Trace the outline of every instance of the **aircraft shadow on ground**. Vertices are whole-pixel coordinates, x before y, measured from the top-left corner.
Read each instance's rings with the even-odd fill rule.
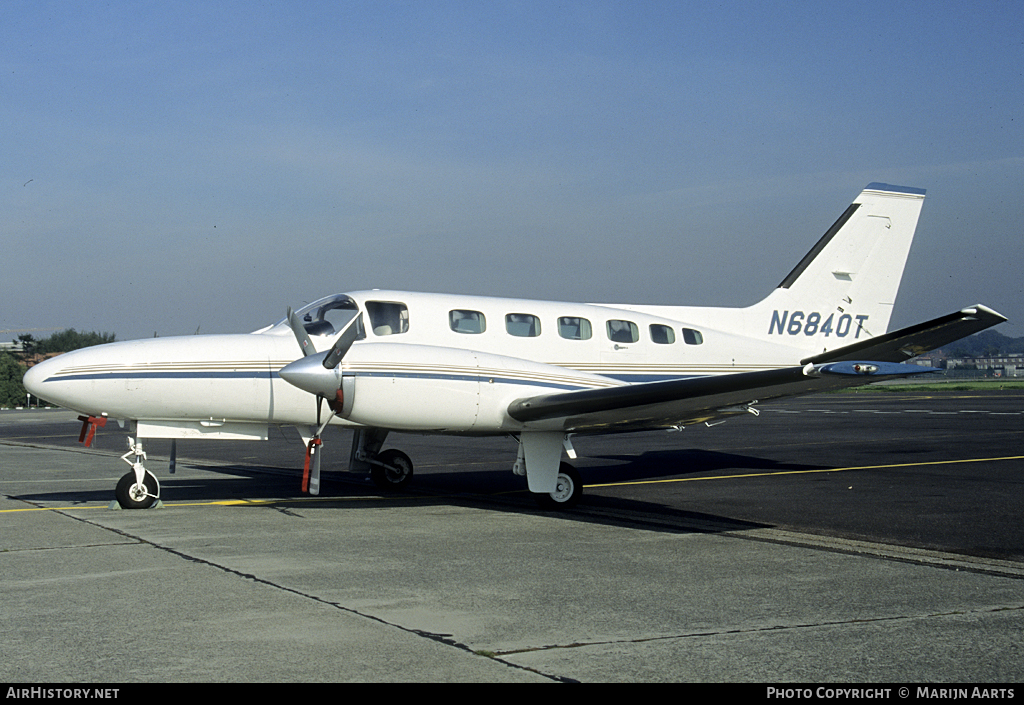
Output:
[[[738,474],[754,471],[766,473],[820,469],[821,466],[796,463],[787,463],[755,456],[698,449],[673,449],[642,452],[638,454],[610,454],[589,456],[593,460],[618,462],[614,465],[592,464],[579,466],[584,475],[584,484],[599,484],[638,480],[697,475],[710,472],[734,471]]]
[[[301,506],[306,502],[321,508],[357,509],[366,505],[352,500],[372,500],[392,506],[465,505],[512,512],[540,512],[521,477],[516,477],[506,468],[435,470],[414,478],[410,492],[382,493],[365,477],[342,470],[324,471],[321,496],[311,497],[301,495],[301,469],[277,466],[205,464],[198,460],[180,464],[174,476],[155,468],[161,484],[161,496],[169,505],[239,500],[252,502],[252,507]],[[760,457],[695,449],[649,451],[638,454],[610,454],[581,457],[577,462],[585,486],[656,480],[718,471],[775,472],[812,469],[816,466],[780,462]],[[728,531],[764,527],[768,525],[667,506],[660,502],[593,492],[586,493],[578,511],[572,510],[556,514],[568,520],[620,524],[624,515],[634,515],[644,522],[657,520],[660,530],[693,531]],[[65,489],[15,496],[27,502],[74,507],[113,501],[113,487],[94,490]],[[588,515],[587,509],[615,510],[617,517]]]
[[[781,462],[769,458],[699,449],[671,449],[649,451],[636,454],[589,454],[574,461],[584,485],[614,485],[620,483],[643,483],[646,479],[656,482],[671,478],[685,478],[709,473],[736,474],[787,472],[821,469],[819,465]],[[704,525],[701,531],[726,531],[766,527],[770,525],[673,507],[656,500],[618,495],[611,491],[585,491],[580,509],[598,508],[670,523],[678,523],[689,530],[696,524]],[[457,470],[433,472],[426,480],[432,489],[439,491],[446,487],[456,492],[475,492],[485,496],[502,495],[507,502],[530,509],[536,505],[525,487],[525,480],[505,472],[493,470],[464,471]],[[596,518],[569,511],[565,516],[591,521]]]

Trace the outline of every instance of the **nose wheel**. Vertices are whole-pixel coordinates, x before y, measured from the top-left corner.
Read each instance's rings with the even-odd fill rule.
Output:
[[[115,490],[115,496],[119,504],[126,509],[147,509],[157,500],[159,493],[159,486],[157,478],[146,470],[140,483],[137,478],[134,470],[125,474],[119,481]]]

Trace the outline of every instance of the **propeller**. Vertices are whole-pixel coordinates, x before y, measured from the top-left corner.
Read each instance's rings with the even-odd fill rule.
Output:
[[[362,313],[352,318],[342,331],[329,351],[322,353],[317,352],[301,320],[289,306],[287,313],[287,318],[304,356],[285,366],[279,373],[283,380],[316,396],[317,419],[315,432],[307,444],[301,491],[319,495],[321,436],[323,431],[342,406],[341,374],[338,368],[341,361],[359,335]],[[322,404],[325,399],[332,413],[321,424]]]
[[[288,306],[287,311],[287,320],[303,352],[304,357],[316,353],[316,351],[308,334],[302,322],[292,308]]]

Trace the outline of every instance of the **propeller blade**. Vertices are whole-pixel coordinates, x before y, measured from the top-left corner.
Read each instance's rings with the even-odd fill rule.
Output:
[[[321,437],[323,431],[334,417],[335,413],[332,409],[326,420],[321,423],[321,417],[323,396],[317,394],[317,425],[310,428],[313,433],[306,445],[305,461],[301,486],[301,492],[318,496],[320,488],[320,479],[321,455],[323,447]]]
[[[309,482],[308,494],[315,496],[319,495],[320,489],[320,473],[322,449],[322,442],[321,445],[316,449],[313,467]]]
[[[362,312],[353,318],[346,326],[335,342],[330,351],[323,361],[324,368],[330,370],[335,368],[341,361],[359,335],[362,329]]]
[[[317,352],[314,347],[310,338],[302,322],[292,308],[288,306],[287,313],[287,320],[303,352],[303,356],[308,356]]]
[[[307,492],[312,495],[318,495],[320,482],[320,458],[322,443],[319,435],[311,439],[307,445],[301,487],[303,493]],[[312,473],[311,470],[311,457],[312,459]]]

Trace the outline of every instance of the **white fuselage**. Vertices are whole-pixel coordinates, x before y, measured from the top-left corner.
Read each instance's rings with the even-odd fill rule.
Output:
[[[333,423],[412,431],[476,434],[515,432],[524,427],[505,412],[515,399],[556,392],[698,376],[762,370],[791,365],[809,351],[810,341],[799,339],[776,342],[742,336],[702,324],[698,326],[631,307],[374,290],[345,294],[347,318],[361,311],[367,319],[364,334],[346,354],[339,369],[345,400],[344,411]],[[64,354],[32,368],[24,381],[33,394],[85,414],[138,421],[140,437],[265,438],[268,424],[307,426],[316,422],[316,408],[311,395],[283,381],[277,372],[302,355],[291,329],[285,321],[255,333],[161,338],[115,343]],[[318,352],[330,348],[337,329],[317,330],[315,318],[307,327]],[[693,320],[707,321],[700,309],[691,309]],[[324,299],[306,308],[312,319]],[[675,315],[688,309],[672,308]]]

